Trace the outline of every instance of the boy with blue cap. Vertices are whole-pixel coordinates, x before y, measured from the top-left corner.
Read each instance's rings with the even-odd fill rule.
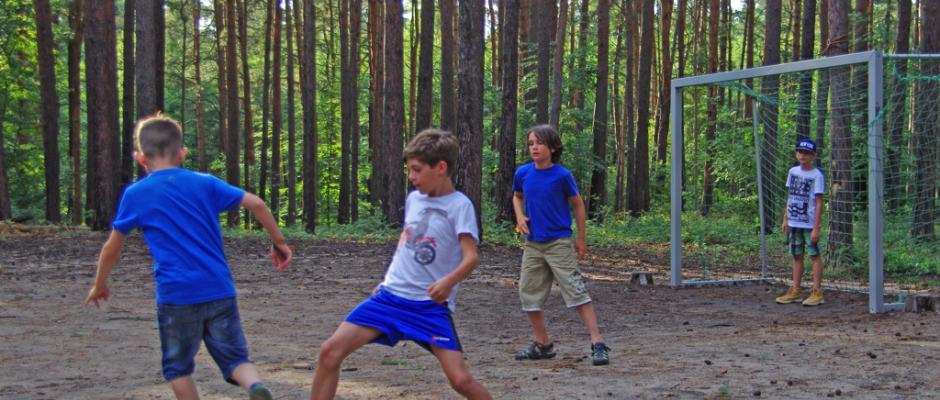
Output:
[[[825,303],[821,286],[822,270],[823,266],[818,243],[820,236],[820,231],[825,183],[821,170],[815,166],[818,146],[810,139],[799,139],[795,151],[795,157],[800,164],[790,169],[786,183],[788,195],[782,226],[782,232],[788,235],[789,251],[794,260],[792,273],[793,285],[784,295],[776,298],[776,303],[785,304],[800,302],[805,306],[815,306]],[[804,252],[809,253],[812,262],[813,282],[811,296],[802,300],[801,280],[804,270]]]

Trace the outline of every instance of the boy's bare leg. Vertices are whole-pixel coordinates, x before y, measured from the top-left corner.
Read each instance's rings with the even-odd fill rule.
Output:
[[[464,362],[463,353],[432,346],[432,351],[438,360],[452,388],[466,398],[473,400],[482,400],[493,399],[484,386],[475,380]]]
[[[231,379],[238,383],[244,390],[249,390],[253,384],[260,382],[261,380],[256,368],[251,362],[247,362],[237,366],[231,374]]]
[[[821,284],[823,265],[821,256],[811,256],[813,279],[813,288],[817,289],[821,288]]]
[[[576,309],[580,317],[589,331],[591,338],[591,344],[596,343],[603,342],[603,338],[600,333],[596,317],[596,313],[592,302],[589,302],[576,307]]]
[[[549,344],[549,338],[545,324],[544,317],[544,312],[540,311],[527,311],[526,313],[532,327],[535,340],[541,344]]]
[[[800,288],[801,284],[801,280],[804,272],[804,255],[794,256],[792,276],[793,282],[793,287]]]
[[[344,359],[354,351],[375,339],[381,334],[378,330],[349,323],[342,322],[333,335],[322,344],[319,351],[318,360],[311,388],[311,400],[333,399],[337,389],[341,364]]]
[[[173,392],[178,400],[198,400],[199,398],[198,391],[194,382],[191,376],[184,376],[172,380],[170,382]]]

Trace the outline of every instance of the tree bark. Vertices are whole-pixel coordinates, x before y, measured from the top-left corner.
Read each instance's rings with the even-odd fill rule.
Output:
[[[816,134],[816,143],[818,148],[825,148],[826,127],[828,111],[829,87],[829,71],[820,69],[816,92],[816,111],[817,115],[815,128]],[[829,0],[820,0],[819,14],[820,36],[820,55],[827,55],[829,43],[828,4]],[[822,162],[817,158],[817,166]]]
[[[933,80],[919,83],[917,89],[917,105],[915,111],[915,120],[912,144],[915,170],[913,186],[913,218],[910,235],[916,240],[926,242],[934,239],[937,214],[936,200],[937,182],[937,139],[940,134],[940,109],[935,102],[940,96],[940,85]],[[933,0],[923,1],[921,44],[921,53],[940,53],[940,2]],[[940,76],[940,70],[935,60],[925,60],[920,62],[924,76]]]
[[[255,152],[253,126],[253,114],[251,106],[251,86],[248,50],[247,44],[248,40],[247,21],[248,17],[247,0],[238,0],[239,17],[238,21],[239,35],[239,47],[241,59],[242,84],[243,94],[242,99],[243,103],[244,133],[244,156],[243,163],[244,169],[243,188],[249,192],[253,191],[251,176],[252,174],[252,167],[255,163]],[[245,223],[249,224],[250,218],[246,213],[245,218]]]
[[[561,108],[562,96],[564,90],[563,77],[563,65],[565,45],[565,39],[567,23],[568,5],[568,0],[560,0],[560,4],[558,18],[555,35],[555,52],[553,62],[552,74],[553,76],[552,83],[551,104],[549,114],[549,124],[558,129]]]
[[[801,72],[798,93],[799,102],[797,110],[797,139],[810,138],[811,134],[810,129],[810,113],[812,109],[812,89],[813,71]],[[812,59],[814,46],[815,34],[815,24],[816,4],[815,0],[803,0],[801,41],[800,46],[801,51],[798,55],[797,59]]]
[[[225,18],[226,32],[226,49],[225,53],[227,98],[227,127],[228,145],[226,149],[226,176],[228,184],[236,186],[240,184],[239,133],[238,81],[238,73],[236,52],[237,46],[237,40],[236,7],[235,0],[226,0],[226,14]],[[238,226],[240,213],[236,210],[228,212],[228,225],[233,228]]]
[[[297,181],[296,168],[296,142],[295,80],[294,57],[295,51],[293,38],[294,34],[293,17],[296,12],[291,6],[291,2],[285,0],[286,40],[287,73],[286,74],[287,96],[288,153],[285,177],[288,189],[287,211],[285,226],[293,226],[296,221],[296,185]]]
[[[889,65],[893,64],[894,68],[890,75],[892,78],[890,95],[888,103],[890,107],[888,111],[886,133],[887,138],[885,172],[885,196],[888,200],[888,212],[897,212],[901,205],[901,201],[904,188],[900,174],[900,163],[904,148],[903,133],[905,129],[906,106],[909,88],[906,82],[900,78],[908,75],[908,64],[906,60],[900,59],[894,59]],[[898,54],[910,53],[911,0],[898,0],[898,25],[894,52]]]
[[[514,221],[514,212],[512,204],[512,184],[515,167],[516,140],[517,134],[518,51],[518,32],[519,4],[517,0],[505,0],[502,12],[504,16],[504,23],[501,29],[503,47],[501,65],[503,69],[502,74],[502,95],[501,116],[499,128],[499,136],[497,140],[497,150],[499,154],[499,168],[497,177],[495,193],[497,197],[498,219],[503,221],[510,222]]]
[[[606,186],[607,168],[608,112],[607,108],[609,79],[608,75],[609,67],[609,11],[610,5],[608,0],[600,0],[598,4],[598,28],[597,39],[598,43],[597,62],[597,76],[593,131],[593,150],[594,160],[591,180],[590,197],[588,203],[588,210],[594,219],[602,218],[599,212],[603,206],[607,204],[607,190]]]
[[[653,62],[653,53],[655,45],[653,4],[652,0],[641,4],[641,41],[639,61],[637,96],[637,110],[636,157],[636,170],[635,185],[631,185],[636,192],[636,203],[631,209],[634,216],[649,209],[650,201],[649,152],[649,124],[651,71]]]
[[[264,53],[263,76],[262,109],[262,118],[261,141],[259,175],[259,191],[258,195],[263,199],[267,199],[268,176],[269,160],[268,156],[269,150],[269,122],[271,118],[271,73],[272,45],[274,9],[277,3],[277,0],[265,0],[265,4]]]
[[[157,104],[156,46],[155,7],[156,0],[136,0],[136,28],[135,77],[137,97],[137,119],[150,116],[159,111]]]
[[[777,221],[776,215],[775,198],[772,188],[779,184],[774,179],[777,175],[776,162],[777,158],[778,140],[777,132],[778,126],[778,116],[777,107],[771,100],[762,104],[760,118],[763,125],[763,133],[761,140],[763,165],[761,167],[764,178],[764,211],[765,221]],[[781,0],[768,0],[765,12],[765,28],[763,65],[773,65],[780,63],[781,11]],[[768,76],[761,79],[761,87],[762,95],[773,100],[779,99],[779,76]],[[767,224],[767,231],[771,230],[774,224]]]
[[[854,189],[852,179],[852,168],[851,151],[852,147],[851,126],[851,110],[844,106],[849,104],[849,74],[848,67],[831,68],[829,73],[832,102],[834,106],[831,110],[830,129],[832,140],[830,152],[830,160],[831,189],[829,206],[829,237],[827,243],[829,265],[839,266],[842,254],[850,248],[853,240],[852,213],[851,204],[854,198]],[[849,47],[849,0],[829,0],[829,35],[830,39],[828,56],[847,54]]]
[[[195,129],[197,148],[197,156],[198,170],[205,173],[208,169],[204,120],[205,122],[202,90],[201,67],[200,30],[201,10],[202,6],[199,1],[194,1],[193,10],[193,52],[194,74],[194,85],[193,90],[195,97],[195,111],[196,125]]]
[[[660,59],[662,68],[661,73],[659,103],[659,110],[656,121],[657,155],[657,159],[662,165],[666,162],[668,143],[668,138],[670,118],[670,107],[672,64],[672,60],[670,50],[670,39],[669,35],[671,23],[672,5],[673,0],[661,0],[661,55]]]
[[[59,162],[60,156],[58,146],[59,114],[59,104],[55,86],[55,59],[53,53],[55,47],[51,23],[52,18],[49,0],[33,0],[37,35],[38,69],[42,118],[40,122],[43,135],[45,192],[45,217],[47,221],[54,223],[60,223]]]
[[[123,80],[122,93],[123,97],[121,143],[121,172],[120,181],[124,184],[132,183],[136,162],[133,158],[134,144],[134,130],[137,119],[135,112],[135,75],[136,75],[134,38],[135,30],[135,0],[125,0],[124,14],[123,41]]]
[[[434,24],[435,12],[433,0],[422,0],[421,10],[420,55],[418,69],[417,92],[417,105],[415,119],[415,134],[424,129],[431,127],[431,122],[433,110],[433,59],[434,37]]]
[[[469,197],[475,208],[478,231],[482,240],[483,234],[481,219],[482,149],[483,139],[482,135],[483,123],[484,41],[484,0],[466,0],[460,2],[458,15],[459,25],[459,48],[458,79],[459,83],[458,92],[456,134],[460,142],[461,150],[458,159],[458,168],[455,175],[457,179],[456,186]]]
[[[384,202],[387,198],[384,171],[383,129],[384,99],[384,7],[379,0],[369,0],[368,6],[369,12],[370,68],[370,89],[371,97],[369,114],[369,143],[371,151],[372,172],[370,178],[370,201],[375,209],[382,209],[384,215]]]
[[[442,45],[441,54],[441,129],[448,131],[454,131],[456,127],[455,122],[456,117],[454,85],[455,65],[455,55],[457,46],[454,35],[454,22],[456,5],[455,0],[440,0]]]
[[[105,230],[110,229],[119,194],[119,177],[116,162],[119,158],[119,142],[116,57],[116,36],[114,6],[113,0],[87,0],[85,43],[87,129],[90,142],[94,142],[88,157],[90,161],[89,177],[94,176],[90,181],[94,184],[94,195],[88,202],[94,205],[94,214],[90,225],[93,230]]]
[[[549,122],[549,103],[551,55],[551,43],[553,28],[550,12],[549,2],[545,1],[535,1],[533,8],[536,12],[533,22],[535,23],[537,60],[536,119],[537,124]],[[607,35],[603,39],[608,40]],[[600,0],[605,2],[610,0]]]
[[[70,211],[72,225],[80,225],[82,221],[82,212],[81,159],[81,87],[80,74],[81,50],[84,33],[82,13],[82,0],[72,0],[70,4],[69,20],[72,36],[68,43],[68,82],[69,90],[68,95],[69,145],[72,171]],[[0,199],[0,214],[2,214],[3,203]],[[133,114],[133,106],[130,106],[130,113]],[[0,161],[0,170],[4,169],[1,161]],[[0,153],[2,153],[2,143],[0,143]],[[5,181],[5,177],[0,176],[0,180]],[[7,197],[7,206],[9,212],[9,201]],[[134,1],[130,1],[132,10]],[[2,132],[0,132],[0,140],[2,140]],[[0,193],[0,198],[4,194]],[[0,188],[1,192],[5,189]]]
[[[385,182],[388,186],[385,214],[386,222],[393,226],[401,226],[404,211],[405,183],[400,155],[403,147],[404,112],[403,59],[403,24],[402,17],[403,11],[402,0],[392,0],[385,3],[385,52],[384,56],[385,72],[384,92],[385,96],[383,135],[384,150],[389,156],[383,158]]]
[[[303,39],[304,54],[303,61],[304,65],[302,77],[303,129],[304,134],[303,171],[304,192],[303,197],[303,215],[305,230],[309,233],[315,233],[317,222],[318,190],[317,155],[318,149],[316,103],[317,94],[316,79],[316,38],[315,34],[316,14],[315,0],[304,0],[304,12]]]
[[[281,59],[282,55],[281,36],[281,28],[283,21],[282,9],[275,3],[274,8],[272,54],[273,52],[272,71],[272,123],[270,180],[271,196],[270,206],[276,222],[280,220],[281,209],[280,204],[280,190],[282,186],[281,157],[281,150],[282,142],[281,137],[283,113],[281,100],[282,78],[282,68]]]
[[[704,163],[703,190],[703,196],[701,214],[706,217],[710,212],[714,199],[714,178],[713,174],[714,160],[717,156],[713,150],[716,137],[718,102],[718,91],[716,85],[710,85],[708,89],[709,93],[709,99],[707,103],[707,116],[705,136],[706,146],[706,158]],[[708,22],[709,37],[708,48],[708,73],[715,73],[718,69],[718,51],[719,31],[718,27],[720,14],[719,7],[719,0],[709,0]],[[768,4],[772,4],[773,0],[769,0]],[[767,21],[772,21],[769,15]]]

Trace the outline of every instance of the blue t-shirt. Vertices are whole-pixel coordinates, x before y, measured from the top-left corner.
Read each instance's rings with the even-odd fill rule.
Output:
[[[530,232],[526,239],[536,242],[547,242],[572,235],[571,223],[572,223],[569,205],[569,198],[579,194],[579,190],[572,174],[565,168],[557,164],[545,169],[537,169],[534,163],[527,163],[518,168],[514,175],[513,186],[513,192],[523,192],[526,208],[526,214],[529,219],[528,225]]]
[[[239,206],[245,192],[211,175],[198,173],[182,168],[174,168],[155,171],[127,188],[123,195],[112,227],[127,237],[135,228],[140,228],[153,257],[153,276],[156,283],[156,303],[161,304],[195,304],[236,296],[233,279],[224,252],[219,217],[219,213]]]

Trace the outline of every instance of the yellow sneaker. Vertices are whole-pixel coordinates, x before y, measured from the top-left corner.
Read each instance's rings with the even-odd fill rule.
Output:
[[[801,303],[805,306],[817,306],[825,303],[822,289],[818,288],[814,288],[812,291],[810,296]]]
[[[800,288],[796,287],[790,287],[785,294],[775,299],[778,304],[787,304],[801,301],[802,297],[802,292]]]

